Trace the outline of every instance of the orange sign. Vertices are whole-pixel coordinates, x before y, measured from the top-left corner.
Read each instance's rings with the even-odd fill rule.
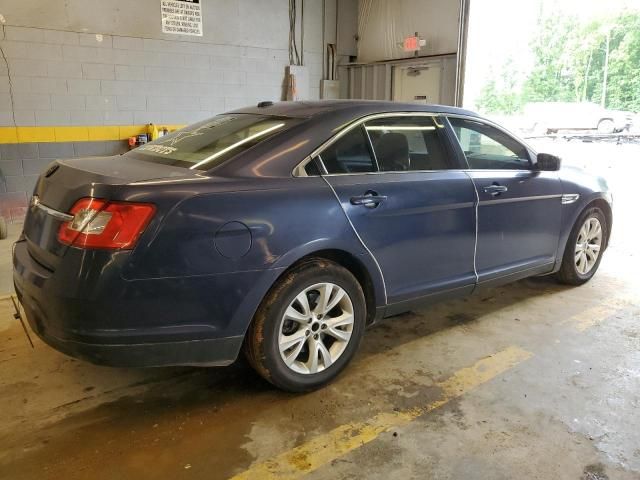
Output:
[[[417,51],[420,49],[420,45],[419,38],[416,36],[412,36],[404,39],[403,46],[404,51],[406,52],[410,52]]]

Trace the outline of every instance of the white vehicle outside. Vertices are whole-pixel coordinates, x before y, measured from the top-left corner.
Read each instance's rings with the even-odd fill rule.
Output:
[[[633,113],[624,111],[606,109],[594,103],[585,102],[581,103],[561,102],[534,102],[526,105],[524,109],[524,116],[527,121],[528,129],[536,134],[556,133],[560,130],[595,130],[601,133],[609,133],[620,132],[631,128],[633,121]]]

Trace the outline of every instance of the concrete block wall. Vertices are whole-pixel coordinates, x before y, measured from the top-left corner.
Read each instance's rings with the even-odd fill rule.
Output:
[[[5,21],[0,32],[0,145],[0,215],[16,218],[30,196],[37,174],[49,161],[50,143],[59,143],[59,157],[114,150],[105,146],[82,146],[93,142],[65,141],[65,135],[58,136],[58,127],[142,126],[151,122],[157,125],[178,125],[191,123],[222,112],[267,100],[281,100],[284,94],[285,66],[289,64],[288,41],[288,0],[240,0],[231,3],[218,0],[203,2],[204,36],[200,38],[162,34],[159,16],[160,0],[142,0],[134,5],[124,0],[105,2],[97,0],[23,0],[0,7]],[[323,71],[323,43],[322,2],[306,0],[305,4],[304,35],[304,63],[309,69],[309,99],[317,99]],[[15,127],[36,127],[25,140],[7,130]],[[137,25],[130,16],[137,12],[141,16]],[[36,132],[53,132],[40,140]],[[126,148],[121,140],[116,150]]]
[[[16,125],[42,126],[59,125],[135,125],[149,122],[175,124],[188,123],[264,99],[279,100],[282,95],[284,69],[288,62],[288,50],[211,44],[56,31],[33,28],[6,26],[1,46],[8,63],[1,75],[0,113],[3,126],[12,126],[9,72],[13,91],[13,109]],[[44,43],[46,39],[60,43]]]
[[[0,178],[0,214],[10,222],[18,222],[22,220],[26,212],[28,197],[33,190],[38,176],[52,162],[58,158],[76,158],[90,156],[102,156],[122,154],[129,149],[125,141],[92,141],[90,142],[35,142],[16,144],[0,144],[0,169],[3,174]]]

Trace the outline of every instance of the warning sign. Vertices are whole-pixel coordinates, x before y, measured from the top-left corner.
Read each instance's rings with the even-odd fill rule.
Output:
[[[202,16],[200,0],[161,0],[161,8],[162,32],[164,33],[199,36],[203,36],[202,23]]]

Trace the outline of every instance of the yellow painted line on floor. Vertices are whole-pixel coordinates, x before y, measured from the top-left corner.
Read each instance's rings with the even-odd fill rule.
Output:
[[[615,314],[618,310],[610,305],[605,304],[592,307],[570,317],[567,322],[573,325],[576,330],[583,332],[592,327],[600,323],[607,318]]]
[[[574,319],[574,325],[577,330],[582,332],[598,324],[616,312],[609,305],[602,305],[591,308],[581,315],[576,315],[577,318]]]
[[[94,141],[125,140],[132,136],[147,132],[147,125],[123,125],[121,126],[33,126],[0,127],[0,144],[48,142],[71,142]],[[167,128],[170,132],[182,128],[186,125],[169,124],[155,124],[160,128]]]
[[[253,479],[270,480],[297,479],[374,440],[383,432],[406,425],[417,418],[438,408],[459,397],[530,358],[533,354],[516,346],[510,346],[504,350],[480,360],[470,367],[461,369],[448,379],[435,385],[441,389],[442,393],[440,398],[428,404],[400,412],[382,412],[363,422],[342,425],[303,444],[266,461],[254,465],[247,470],[233,477],[232,480],[244,480]]]

